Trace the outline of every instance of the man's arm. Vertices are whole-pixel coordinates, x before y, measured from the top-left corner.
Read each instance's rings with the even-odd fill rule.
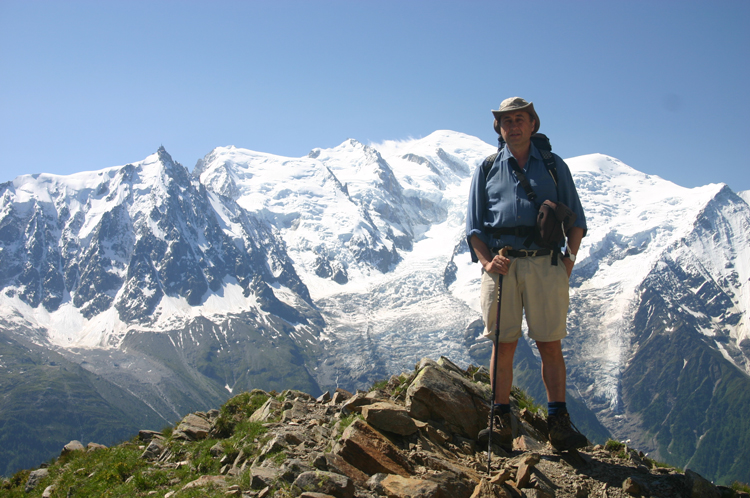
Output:
[[[579,250],[584,233],[584,229],[580,227],[572,227],[569,231],[567,242],[568,247],[571,253],[577,255]],[[562,260],[566,268],[569,279],[570,277],[575,263],[565,256]]]

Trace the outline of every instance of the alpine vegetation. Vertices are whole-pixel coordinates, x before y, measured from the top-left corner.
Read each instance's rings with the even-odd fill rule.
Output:
[[[493,444],[494,458],[489,468],[485,467],[485,452],[472,440],[489,413],[489,376],[486,368],[461,369],[446,358],[435,360],[425,358],[415,368],[353,395],[342,388],[315,398],[301,391],[267,392],[257,389],[232,396],[220,409],[192,413],[162,431],[142,430],[125,442],[109,448],[101,444],[72,441],[65,445],[57,458],[38,469],[20,471],[0,483],[5,497],[122,496],[204,497],[365,498],[386,497],[484,498],[522,496],[551,497],[614,496],[705,497],[736,496],[746,485],[715,486],[696,472],[677,469],[653,460],[629,446],[610,440],[604,445],[588,446],[577,452],[555,453],[547,443],[545,419],[535,410],[522,406],[528,395],[516,388],[510,398],[517,435],[507,450]]]
[[[420,139],[367,145],[351,139],[332,149],[315,149],[302,158],[289,158],[232,147],[217,147],[198,162],[191,174],[162,148],[140,162],[67,176],[23,175],[0,186],[0,389],[4,395],[0,410],[0,474],[8,475],[53,457],[70,439],[112,445],[140,428],[173,425],[191,411],[209,411],[240,391],[298,389],[315,397],[339,387],[353,392],[397,371],[409,370],[424,357],[451,357],[459,366],[488,365],[489,343],[480,342],[479,267],[472,265],[463,233],[469,180],[475,169],[496,148],[476,138],[452,131],[439,131]],[[571,279],[571,303],[565,347],[572,418],[593,441],[627,440],[652,458],[695,471],[714,482],[750,481],[750,422],[742,415],[750,409],[750,205],[724,184],[688,189],[636,170],[611,157],[595,154],[567,159],[585,210],[588,226]],[[515,380],[537,400],[545,399],[533,350],[520,343]]]

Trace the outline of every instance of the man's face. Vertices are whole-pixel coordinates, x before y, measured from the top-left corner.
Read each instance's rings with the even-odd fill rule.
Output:
[[[510,146],[519,146],[529,142],[535,126],[535,122],[526,111],[517,111],[503,114],[500,119],[501,134],[506,143]]]

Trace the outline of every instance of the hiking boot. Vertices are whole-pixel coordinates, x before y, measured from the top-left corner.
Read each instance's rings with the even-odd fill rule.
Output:
[[[494,416],[492,435],[493,444],[508,447],[512,446],[513,434],[512,429],[511,414],[509,413],[502,414],[496,413]],[[488,420],[488,427],[480,431],[477,438],[477,441],[480,446],[485,446],[488,444],[490,431]]]
[[[563,451],[585,447],[589,445],[587,438],[575,428],[571,421],[568,413],[564,412],[553,416],[548,416],[547,420],[549,440],[553,448],[557,451]]]

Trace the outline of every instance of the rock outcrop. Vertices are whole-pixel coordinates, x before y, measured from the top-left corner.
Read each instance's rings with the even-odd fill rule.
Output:
[[[443,357],[438,361],[423,359],[412,372],[396,376],[369,392],[324,394],[316,399],[300,391],[286,391],[280,395],[257,390],[235,396],[220,410],[187,415],[171,433],[139,432],[142,465],[152,465],[153,471],[174,477],[165,484],[156,485],[147,495],[177,497],[199,487],[206,496],[337,498],[391,498],[604,497],[660,497],[739,496],[744,495],[715,485],[690,470],[684,473],[657,463],[635,450],[612,440],[605,446],[590,446],[579,452],[555,453],[546,440],[546,419],[511,400],[517,431],[512,449],[493,446],[488,469],[488,448],[477,446],[476,434],[488,421],[490,388],[472,366],[465,372]],[[62,490],[62,484],[69,485],[54,467],[29,473],[26,489]],[[66,457],[84,447],[75,441],[66,447]],[[141,489],[146,489],[147,478],[140,477]],[[204,450],[190,450],[199,445]],[[85,477],[87,469],[78,470]]]

